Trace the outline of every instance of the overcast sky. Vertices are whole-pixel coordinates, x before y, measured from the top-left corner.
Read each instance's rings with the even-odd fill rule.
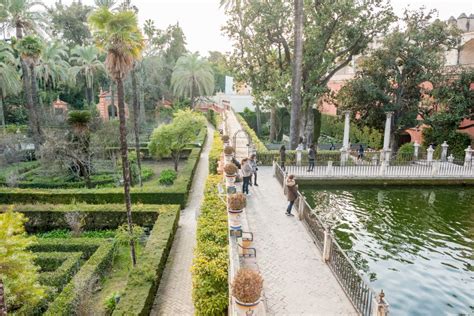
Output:
[[[164,28],[171,24],[179,23],[183,29],[187,39],[187,46],[190,51],[198,51],[203,55],[207,55],[208,50],[215,50],[224,52],[231,50],[231,44],[227,38],[221,33],[221,26],[225,24],[226,18],[223,10],[219,8],[219,0],[132,0],[133,4],[139,8],[139,18],[141,23],[148,19],[155,20],[155,25],[159,28]],[[440,19],[447,20],[451,15],[457,17],[464,11],[467,15],[474,13],[474,0],[392,0],[392,4],[397,14],[401,13],[409,4],[412,9],[414,9],[424,6],[428,8],[434,8],[438,10]],[[43,0],[48,5],[54,4],[57,0]],[[83,3],[92,5],[94,0],[82,0]],[[63,4],[69,4],[74,0],[62,0]]]

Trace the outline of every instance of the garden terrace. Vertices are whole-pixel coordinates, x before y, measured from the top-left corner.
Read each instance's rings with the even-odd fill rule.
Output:
[[[0,188],[0,204],[33,203],[67,204],[73,202],[83,202],[92,204],[119,203],[123,203],[123,188],[119,187],[117,188],[87,189],[86,188],[76,189],[58,189],[54,190],[40,189]],[[145,183],[143,187],[133,187],[131,191],[131,195],[133,203],[154,204],[180,204],[183,208],[186,203],[189,189],[191,185],[194,172],[202,150],[202,146],[205,141],[207,133],[207,129],[203,128],[195,141],[202,145],[192,149],[185,164],[178,173],[177,177],[173,184],[169,186],[165,185],[159,185],[159,178],[154,178]]]

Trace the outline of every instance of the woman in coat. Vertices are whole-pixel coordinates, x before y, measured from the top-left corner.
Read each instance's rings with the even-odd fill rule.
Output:
[[[289,216],[294,216],[291,212],[291,211],[293,207],[294,203],[298,196],[298,187],[294,178],[296,176],[292,175],[289,175],[286,181],[287,195],[287,199],[288,197],[289,204],[286,211],[286,215]]]
[[[249,192],[249,187],[250,181],[253,171],[248,159],[249,158],[244,158],[242,161],[242,170],[241,168],[243,179],[243,183],[242,192],[245,194],[250,195]]]

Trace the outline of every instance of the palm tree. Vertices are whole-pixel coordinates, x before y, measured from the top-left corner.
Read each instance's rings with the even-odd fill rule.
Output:
[[[211,66],[206,59],[200,58],[198,54],[194,53],[179,58],[174,68],[171,80],[173,91],[176,95],[184,97],[190,97],[192,106],[193,108],[196,96],[212,95],[214,88],[214,75]]]
[[[13,54],[13,52],[9,45],[2,41],[0,41],[0,123],[5,130],[5,118],[3,106],[3,99],[8,95],[15,95],[21,91],[21,83],[17,68],[18,63],[16,59]]]
[[[111,9],[116,5],[117,1],[115,0],[94,0],[95,6],[99,8],[106,8],[110,10]]]
[[[20,60],[25,65],[23,75],[23,79],[28,108],[30,115],[30,119],[35,145],[37,151],[42,141],[42,132],[39,120],[39,116],[36,107],[38,103],[38,95],[36,81],[37,77],[35,67],[43,51],[43,46],[41,41],[39,38],[32,36],[27,36],[18,42],[16,48],[20,54]]]
[[[85,80],[85,93],[88,104],[91,105],[94,99],[93,98],[94,94],[93,89],[94,76],[97,72],[105,70],[104,64],[99,58],[99,50],[95,46],[89,45],[91,46],[76,46],[72,51],[70,60],[72,64],[76,64],[70,69],[74,79],[80,73],[84,76]]]
[[[138,173],[138,180],[139,186],[142,186],[141,171],[140,143],[139,130],[139,122],[140,110],[138,96],[138,89],[137,68],[140,66],[135,62],[131,73],[132,77],[132,92],[133,116],[133,120],[135,139],[135,148],[137,157]]]
[[[31,33],[35,33],[39,34],[45,27],[45,16],[35,8],[39,7],[47,8],[41,0],[0,0],[0,6],[3,8],[2,13],[2,20],[5,25],[6,29],[15,29],[17,39],[23,38],[24,32]]]
[[[111,12],[108,8],[103,7],[98,9],[88,18],[98,47],[106,51],[107,55],[105,63],[108,72],[112,79],[116,82],[118,97],[118,102],[120,129],[120,138],[122,162],[122,169],[124,181],[124,190],[129,232],[131,237],[133,234],[131,213],[130,180],[130,170],[128,156],[127,136],[124,99],[124,89],[123,80],[133,67],[135,61],[139,58],[144,47],[143,37],[139,29],[136,14],[132,11],[127,10],[115,12]],[[136,264],[135,246],[132,237],[130,240],[132,263]]]

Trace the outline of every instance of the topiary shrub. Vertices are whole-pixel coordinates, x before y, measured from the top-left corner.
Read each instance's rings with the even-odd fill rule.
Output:
[[[235,276],[232,285],[232,295],[240,302],[249,304],[259,301],[263,287],[263,279],[259,273],[253,270],[247,269],[240,269]]]
[[[231,163],[227,163],[224,167],[224,171],[226,174],[227,175],[233,175],[237,174],[238,170],[237,166],[235,164]]]
[[[233,210],[241,210],[245,208],[246,206],[246,196],[242,193],[235,193],[237,194],[232,194],[228,196],[228,204],[230,209]]]
[[[230,139],[228,135],[222,135],[221,140],[225,143],[229,142],[229,138]]]
[[[165,169],[160,173],[159,182],[160,184],[165,185],[172,185],[176,179],[177,178],[177,174],[174,170],[170,169]]]
[[[226,155],[232,155],[234,152],[234,148],[231,146],[226,146],[224,149],[225,156]]]

